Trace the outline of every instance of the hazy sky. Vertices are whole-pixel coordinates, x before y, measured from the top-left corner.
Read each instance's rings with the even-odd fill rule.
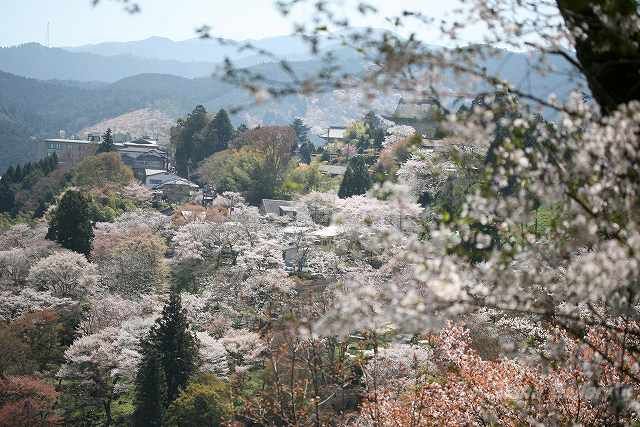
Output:
[[[8,46],[28,42],[45,43],[47,22],[51,23],[51,46],[71,46],[108,41],[125,41],[138,40],[153,36],[162,36],[177,40],[195,37],[195,28],[204,24],[211,25],[213,35],[237,39],[258,38],[291,33],[292,21],[283,18],[274,8],[272,0],[137,0],[142,9],[141,13],[130,15],[123,11],[122,4],[112,0],[101,0],[97,7],[93,7],[91,0],[0,0],[2,7],[0,15],[0,45]],[[370,0],[380,9],[382,16],[398,14],[404,9],[426,9],[431,14],[441,17],[456,4],[456,0]],[[358,19],[354,24],[380,27],[385,25],[383,18],[365,21]],[[356,0],[340,0],[346,4],[345,9],[352,10]],[[295,19],[304,19],[304,10],[300,10]],[[431,35],[427,29],[424,34],[427,38]]]

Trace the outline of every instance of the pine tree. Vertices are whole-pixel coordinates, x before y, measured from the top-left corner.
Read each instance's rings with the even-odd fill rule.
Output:
[[[115,147],[111,128],[108,128],[102,136],[102,140],[97,150],[97,153],[102,153],[115,151],[116,149]]]
[[[305,125],[302,119],[296,118],[291,125],[291,126],[295,132],[296,136],[296,148],[309,141],[308,135],[310,128]]]
[[[10,184],[15,182],[15,169],[12,164],[11,167],[10,165],[2,176],[2,182],[7,183],[5,184]]]
[[[150,339],[160,356],[166,383],[166,402],[167,406],[176,399],[180,391],[186,387],[188,381],[196,369],[198,350],[198,339],[190,332],[185,310],[181,307],[181,298],[179,292],[176,288],[171,288],[169,301],[163,309],[162,315],[156,322],[150,333]]]
[[[142,345],[142,359],[138,368],[136,379],[135,410],[133,414],[133,425],[136,427],[144,427],[148,426],[152,427],[161,426],[164,415],[164,411],[166,404],[166,384],[164,374],[164,370],[161,361],[161,357],[154,343],[147,342]]]
[[[311,162],[311,156],[313,152],[313,147],[312,143],[308,142],[306,142],[300,146],[299,153],[300,158],[303,163],[310,164]]]
[[[241,123],[236,130],[235,135],[236,136],[241,134],[247,131],[248,130],[248,126],[244,123]]]
[[[346,171],[340,186],[339,192],[338,194],[340,198],[346,198],[355,195],[365,194],[371,185],[371,179],[368,172],[367,166],[362,156],[353,156],[350,160]]]
[[[13,183],[20,183],[23,178],[24,177],[22,167],[19,165],[17,165],[14,170],[13,177]]]
[[[229,141],[234,137],[234,129],[227,112],[222,108],[215,116],[213,120],[209,123],[202,146],[203,146],[202,152],[198,161],[200,161],[208,157],[217,152],[227,149]]]
[[[0,183],[0,213],[14,214],[16,206],[15,203],[15,192],[11,187],[8,181],[3,177]]]
[[[91,250],[94,234],[90,218],[89,205],[87,200],[80,192],[71,190],[65,193],[61,199],[50,223],[47,238],[58,242],[65,248],[84,254],[88,256]]]
[[[172,143],[176,148],[176,153],[175,157],[177,173],[183,177],[187,177],[192,173],[191,168],[198,160],[198,151],[194,141],[194,136],[207,126],[207,113],[205,107],[198,104],[185,120],[179,119],[177,122],[177,132],[172,137]]]

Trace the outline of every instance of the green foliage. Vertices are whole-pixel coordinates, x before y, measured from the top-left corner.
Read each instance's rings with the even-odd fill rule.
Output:
[[[64,172],[57,167],[58,160],[55,154],[34,163],[28,163],[22,166],[9,167],[0,181],[0,212],[14,217],[21,215],[40,217],[45,211],[47,206],[62,189],[66,180]]]
[[[10,186],[3,178],[0,182],[0,212],[12,214],[16,212],[15,194],[14,190]]]
[[[228,115],[224,109],[220,109],[213,119],[200,134],[196,136],[197,145],[195,148],[197,153],[192,160],[196,164],[217,152],[227,149],[231,140],[234,136],[235,132]]]
[[[85,196],[78,191],[68,190],[62,197],[50,221],[47,238],[56,241],[66,248],[83,254],[87,256],[90,254],[94,234],[90,218],[89,205]]]
[[[135,409],[132,418],[132,424],[137,427],[157,427],[162,426],[162,422],[166,403],[166,383],[164,371],[161,361],[161,356],[153,342],[147,342],[142,345],[142,358],[137,372],[136,379]]]
[[[132,170],[126,165],[122,161],[119,154],[114,152],[109,152],[88,157],[78,164],[73,171],[73,183],[78,186],[86,189],[108,187],[123,187],[130,183],[134,178]]]
[[[105,153],[109,152],[116,151],[113,138],[112,131],[109,127],[102,136],[102,140],[97,150],[97,153]]]
[[[89,214],[92,222],[112,222],[120,215],[125,212],[135,210],[136,206],[135,202],[122,196],[121,194],[115,191],[107,191],[103,192],[92,192],[87,194],[87,198],[89,203]]]
[[[219,191],[247,192],[254,187],[254,172],[258,167],[261,160],[258,154],[252,150],[246,149],[235,150],[229,149],[215,154],[208,159],[199,170],[199,174]]]
[[[216,153],[205,161],[198,170],[198,174],[205,182],[214,186],[219,192],[230,191],[243,193],[247,201],[252,204],[257,204],[264,198],[278,198],[286,196],[285,181],[287,174],[293,166],[291,150],[295,139],[293,131],[287,127],[264,127],[245,132],[233,141],[233,148]]]
[[[313,144],[309,142],[305,142],[300,146],[299,150],[299,154],[300,158],[303,163],[310,164],[311,162],[311,158],[313,151]]]
[[[297,118],[292,122],[291,127],[294,131],[296,136],[296,146],[299,147],[304,144],[309,142],[308,135],[310,128],[304,124],[304,122],[301,118]],[[305,162],[308,163],[310,162]]]
[[[137,426],[161,426],[165,409],[172,404],[184,389],[195,372],[197,366],[198,344],[197,338],[190,332],[185,310],[182,308],[180,293],[176,288],[172,288],[170,294],[168,303],[164,307],[161,315],[156,321],[142,345],[142,360],[136,376],[136,386],[135,409],[133,416],[133,424]]]
[[[185,310],[182,307],[180,293],[172,287],[170,294],[169,302],[164,306],[161,317],[155,323],[150,332],[149,339],[153,344],[160,355],[160,359],[166,382],[166,404],[168,405],[176,399],[180,391],[184,389],[197,368],[198,343],[197,338],[190,332]]]
[[[205,375],[190,383],[175,401],[171,404],[167,410],[165,421],[165,425],[173,427],[202,426],[218,426],[229,420],[233,411],[233,407],[230,396],[230,389],[227,384],[211,375]]]
[[[341,184],[338,194],[340,198],[346,198],[355,195],[365,194],[371,185],[371,179],[364,159],[360,156],[351,157]]]
[[[199,160],[196,144],[194,137],[197,133],[204,129],[207,124],[207,113],[205,107],[201,105],[197,105],[192,112],[188,115],[186,119],[179,119],[176,126],[172,131],[171,143],[175,148],[175,156],[177,173],[181,176],[188,177]]]
[[[297,167],[290,170],[284,183],[284,188],[286,192],[290,194],[295,193],[305,194],[312,191],[319,191],[323,177],[320,173],[317,164],[308,165],[302,164]]]

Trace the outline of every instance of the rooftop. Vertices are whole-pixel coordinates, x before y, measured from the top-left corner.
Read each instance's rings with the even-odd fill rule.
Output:
[[[93,141],[76,139],[58,138],[52,138],[48,139],[45,139],[45,142],[60,143],[67,143],[86,144],[98,144],[101,142],[97,141]]]
[[[163,187],[171,185],[176,185],[187,186],[193,188],[198,188],[200,187],[196,184],[184,178],[178,177],[177,177],[166,181],[154,187],[156,189],[160,189]]]
[[[324,165],[324,164],[319,166],[319,168],[318,168],[320,172],[332,175],[344,175],[346,172],[347,167],[346,166],[336,165]]]
[[[265,214],[272,214],[276,216],[280,214],[280,208],[285,207],[292,206],[294,202],[290,201],[271,199],[263,199],[261,202],[261,207]]]
[[[329,127],[325,135],[322,136],[325,138],[330,138],[343,139],[346,137],[346,133],[347,129],[344,127],[337,127],[333,126],[335,127]]]
[[[159,169],[145,169],[145,176],[147,176],[147,177],[165,173],[169,173],[165,170]]]

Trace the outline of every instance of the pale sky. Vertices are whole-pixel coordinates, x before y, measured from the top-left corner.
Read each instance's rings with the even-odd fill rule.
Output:
[[[29,42],[46,43],[47,22],[51,23],[51,46],[72,46],[109,41],[126,41],[139,40],[154,36],[161,36],[179,40],[195,37],[195,28],[205,24],[212,26],[212,35],[236,39],[251,39],[290,34],[292,30],[292,20],[283,18],[274,8],[272,0],[136,0],[143,10],[139,13],[131,15],[123,11],[122,3],[112,0],[103,0],[94,8],[91,0],[0,0],[2,7],[0,14],[0,45],[6,46]],[[370,0],[381,12],[378,18],[364,20],[360,17],[353,19],[357,14],[350,15],[355,25],[381,27],[386,26],[383,17],[398,14],[404,9],[421,10],[437,17],[443,17],[457,4],[457,0]],[[425,28],[423,40],[437,44],[434,31]],[[337,0],[345,5],[345,10],[353,10],[357,0]],[[305,11],[299,8],[296,20],[305,19]]]

